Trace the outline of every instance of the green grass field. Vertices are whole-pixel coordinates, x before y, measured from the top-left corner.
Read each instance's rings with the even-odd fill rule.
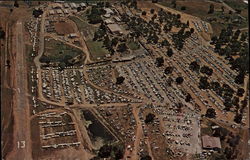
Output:
[[[77,26],[80,32],[82,32],[86,38],[87,39],[92,39],[94,35],[94,33],[97,29],[97,27],[88,23],[86,17],[87,16],[82,15],[80,16],[78,17],[80,18],[78,18],[74,16],[70,16],[69,18],[76,23]]]
[[[49,41],[45,41],[45,56],[47,56],[50,60],[52,62],[59,62],[63,61],[64,57],[67,56],[75,57],[76,56],[82,54],[82,51],[76,48],[71,47],[59,41],[53,40],[55,39],[50,39]]]
[[[95,41],[89,40],[91,41],[88,41],[86,42],[89,49],[91,55],[91,59],[96,60],[97,60],[98,57],[102,58],[106,56],[105,55],[109,53],[108,50],[106,50],[103,46],[103,42]]]
[[[132,41],[129,41],[127,44],[128,48],[129,46],[129,49],[133,50],[136,50],[140,48],[140,47],[141,46],[136,43]]]

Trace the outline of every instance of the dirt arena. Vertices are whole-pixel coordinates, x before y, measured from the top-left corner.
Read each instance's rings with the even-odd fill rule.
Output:
[[[55,27],[57,34],[62,35],[71,34],[69,33],[74,33],[75,31],[73,27],[70,23],[66,22],[57,22],[59,23],[55,23]]]

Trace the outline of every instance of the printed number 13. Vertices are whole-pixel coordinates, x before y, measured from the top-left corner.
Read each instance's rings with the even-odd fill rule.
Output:
[[[25,141],[18,141],[17,143],[17,147],[20,148],[25,148]]]

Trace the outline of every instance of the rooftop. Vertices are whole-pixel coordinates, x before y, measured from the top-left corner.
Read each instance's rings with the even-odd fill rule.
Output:
[[[219,138],[217,137],[211,137],[207,135],[203,136],[202,137],[202,144],[203,148],[207,148],[211,149],[216,148],[221,148],[221,143]]]
[[[117,24],[108,24],[107,26],[110,30],[112,32],[122,32],[122,31],[119,25]]]

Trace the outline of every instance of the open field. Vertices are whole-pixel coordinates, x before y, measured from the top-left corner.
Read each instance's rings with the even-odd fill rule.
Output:
[[[92,40],[92,39],[94,35],[95,30],[96,32],[97,27],[89,24],[88,23],[85,19],[85,22],[83,18],[81,21],[81,19],[74,16],[69,17],[71,20],[75,22],[78,28],[79,32],[83,33],[84,37],[86,37],[87,40]]]
[[[91,54],[91,59],[95,60],[101,58],[105,57],[105,54],[106,56],[109,52],[104,48],[103,47],[103,42],[95,41],[88,40],[90,41],[86,41],[86,43],[88,47]]]

